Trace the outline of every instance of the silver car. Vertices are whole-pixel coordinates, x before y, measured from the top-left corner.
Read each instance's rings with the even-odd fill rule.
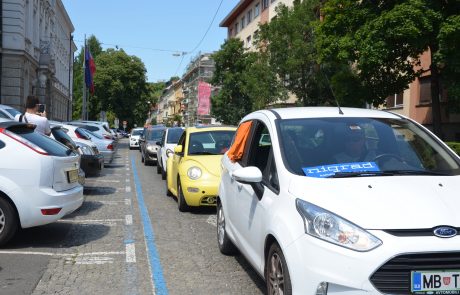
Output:
[[[82,128],[81,130],[83,130],[93,143],[95,143],[100,153],[103,155],[104,159],[104,164],[108,164],[109,163],[113,160],[115,153],[115,148],[114,141],[109,139],[104,138],[98,134]]]

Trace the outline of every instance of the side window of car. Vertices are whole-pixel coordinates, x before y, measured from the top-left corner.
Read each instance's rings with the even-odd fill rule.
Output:
[[[5,113],[4,115],[3,111],[0,111],[0,118],[4,118],[9,119],[9,118]]]
[[[263,176],[262,183],[273,191],[277,193],[279,192],[279,184],[276,167],[273,154],[272,141],[267,127],[262,122],[258,121],[256,125],[250,145],[247,166],[254,166],[258,167],[261,171]]]

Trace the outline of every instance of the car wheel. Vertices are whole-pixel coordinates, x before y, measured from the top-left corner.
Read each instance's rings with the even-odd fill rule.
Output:
[[[217,205],[217,236],[218,246],[221,253],[225,255],[230,255],[235,254],[236,250],[236,248],[230,239],[228,238],[225,227],[225,217],[224,213],[223,208],[220,202],[218,202]]]
[[[190,210],[190,208],[187,204],[183,194],[181,184],[179,178],[178,183],[177,191],[178,189],[177,196],[178,204],[178,208],[180,212],[186,212]]]
[[[166,180],[166,171],[162,168],[161,170],[162,180]]]
[[[143,154],[141,156],[141,161],[143,164],[145,160]]]
[[[168,187],[168,183],[167,179],[166,180],[165,182],[166,188],[166,195],[170,197],[173,196],[173,195],[169,189]],[[166,176],[165,174],[165,179],[166,177],[167,178],[167,174]]]
[[[279,294],[292,295],[292,289],[289,272],[285,259],[284,255],[279,245],[276,242],[271,245],[265,264],[265,276],[267,287],[267,294]]]
[[[161,169],[160,165],[157,164],[156,169],[157,174],[160,174],[162,169]]]
[[[6,244],[15,234],[18,229],[18,221],[15,210],[11,204],[6,200],[0,196],[0,246]]]

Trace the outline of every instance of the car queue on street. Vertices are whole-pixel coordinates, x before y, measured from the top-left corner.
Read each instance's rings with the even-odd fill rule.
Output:
[[[330,107],[311,107],[262,110],[249,114],[242,119],[238,127],[211,126],[187,127],[174,142],[165,141],[165,136],[178,127],[167,128],[161,141],[157,142],[157,170],[166,181],[166,194],[175,197],[179,211],[188,211],[201,206],[217,206],[217,246],[223,255],[242,254],[265,281],[268,294],[460,294],[460,218],[456,211],[460,204],[460,157],[430,131],[409,118],[389,112],[365,109]]]
[[[50,121],[51,135],[47,136],[35,131],[36,125],[14,121],[14,117],[21,113],[10,107],[0,105],[1,114],[0,121],[0,194],[0,246],[5,245],[15,234],[21,228],[29,228],[54,222],[78,209],[84,202],[83,189],[86,176],[99,176],[105,164],[109,164],[113,159],[115,153],[117,138],[113,137],[97,139],[100,143],[95,140],[97,135],[84,128],[91,126],[101,126],[99,122],[86,122],[84,126],[77,122],[62,122]]]

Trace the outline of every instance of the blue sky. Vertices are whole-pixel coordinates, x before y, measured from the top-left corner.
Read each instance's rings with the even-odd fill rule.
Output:
[[[208,52],[218,50],[226,37],[226,30],[218,25],[240,0],[224,0],[210,29],[201,45],[193,53],[185,55],[180,66],[181,57],[173,56],[173,52],[161,51],[155,49],[189,52],[197,46],[205,33],[219,5],[220,0],[180,0],[176,1],[154,0],[137,0],[133,1],[119,0],[62,0],[75,28],[74,39],[79,50],[83,46],[84,36],[94,35],[101,42],[104,49],[118,47],[123,49],[130,55],[138,56],[145,63],[149,83],[161,80],[166,80],[175,75],[181,76],[185,68],[192,58],[197,55],[199,51]]]

